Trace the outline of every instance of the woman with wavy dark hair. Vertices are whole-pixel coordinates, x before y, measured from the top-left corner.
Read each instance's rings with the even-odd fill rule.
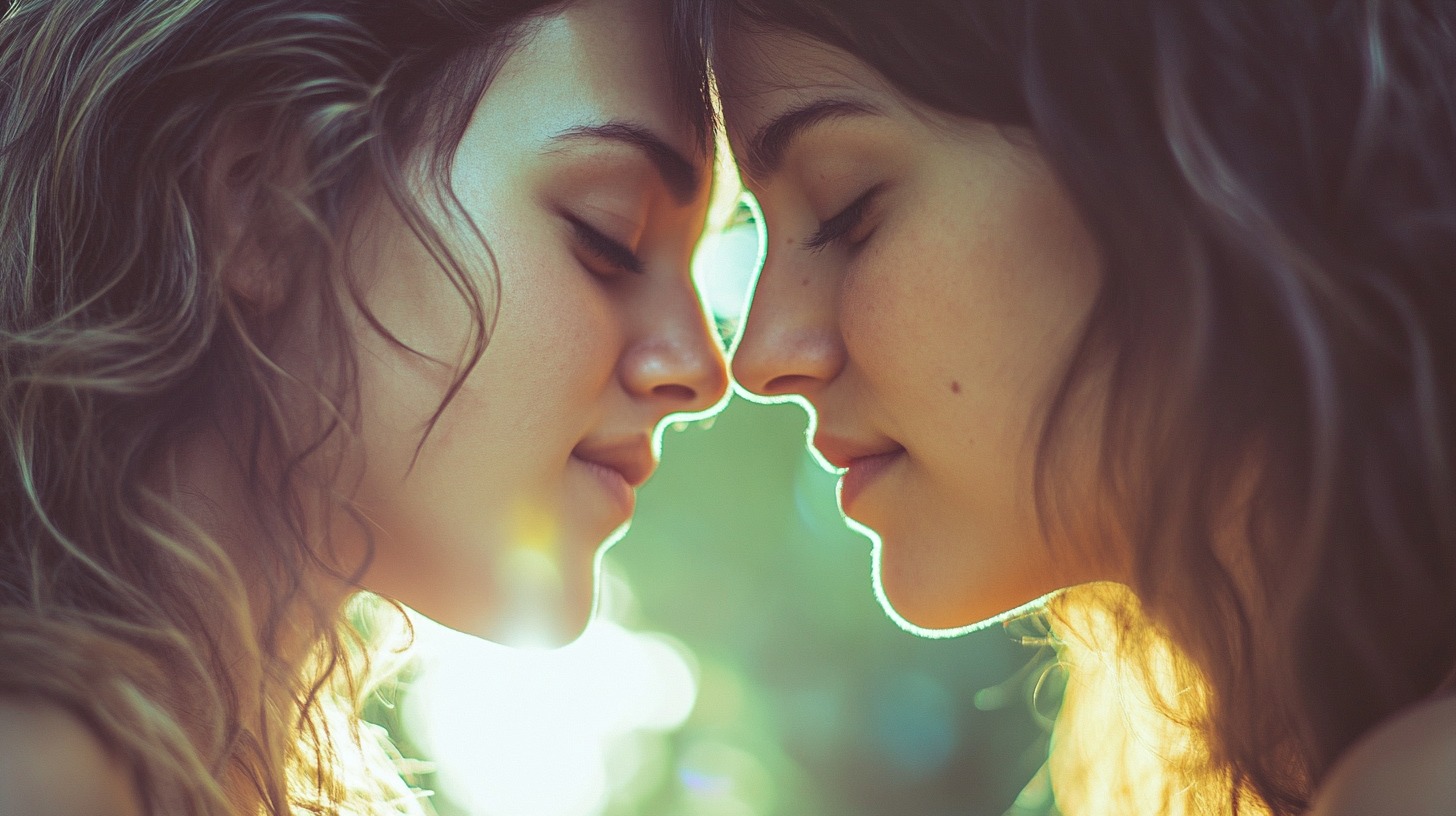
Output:
[[[801,395],[817,415],[814,446],[843,473],[843,512],[877,532],[875,572],[886,605],[912,626],[951,630],[990,620],[1065,586],[1049,605],[1073,671],[1050,762],[1061,809],[1077,813],[1437,813],[1456,795],[1456,367],[1456,6],[1443,1],[1251,0],[1173,3],[1123,0],[710,0],[690,3],[709,42],[729,137],[767,226],[767,255],[733,365],[738,382],[758,395]],[[1092,728],[1096,677],[1136,679],[1135,692],[1161,713],[1148,746]]]
[[[368,682],[368,643],[346,624],[345,605],[364,587],[461,630],[485,636],[560,641],[580,631],[590,612],[597,552],[631,515],[635,489],[655,468],[654,429],[666,415],[710,409],[726,391],[726,369],[687,269],[707,208],[709,158],[701,59],[671,63],[667,6],[652,0],[517,2],[297,0],[21,0],[0,17],[0,428],[0,812],[62,814],[418,813],[423,807],[355,714]]]

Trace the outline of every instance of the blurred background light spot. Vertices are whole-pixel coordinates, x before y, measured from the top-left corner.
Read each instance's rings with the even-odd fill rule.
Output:
[[[740,720],[745,712],[743,681],[733,669],[717,663],[710,663],[703,666],[700,682],[698,707],[695,718],[701,723],[706,725],[729,726]]]
[[[889,682],[883,685],[874,700],[874,731],[884,757],[913,775],[927,775],[937,772],[950,757],[956,744],[956,712],[953,698],[939,680],[927,673],[916,671],[897,675]]]
[[[759,814],[773,812],[776,793],[772,776],[754,755],[724,740],[705,738],[694,741],[685,751],[679,764],[678,775],[692,803],[690,811],[695,814],[729,814],[741,812]]]
[[[693,768],[682,768],[679,772],[679,778],[687,790],[696,796],[712,798],[728,794],[732,787],[732,781],[726,777],[715,775]]]
[[[786,688],[781,691],[780,715],[782,732],[791,736],[796,745],[811,747],[817,751],[833,751],[837,740],[842,739],[842,724],[852,717],[847,705],[845,679],[831,674],[807,679],[805,683],[795,688]]]
[[[1009,696],[1006,689],[999,685],[980,690],[974,696],[973,703],[978,710],[985,711],[999,710],[1007,705]]]
[[[556,650],[512,649],[462,635],[421,619],[417,621],[420,671],[403,699],[403,716],[412,735],[435,761],[439,785],[450,800],[475,816],[594,816],[604,811],[614,789],[629,785],[636,775],[659,773],[644,760],[665,761],[662,750],[652,751],[651,739],[633,739],[678,728],[692,711],[698,691],[692,656],[678,641],[656,633],[634,632],[605,617],[598,617],[576,642]]]
[[[746,197],[729,202],[730,210],[725,214],[710,215],[710,222],[727,220],[722,230],[707,230],[695,253],[693,262],[694,278],[709,312],[716,320],[721,333],[727,341],[734,336],[746,307],[752,283],[761,262],[761,244],[756,215],[756,204],[751,203]]]

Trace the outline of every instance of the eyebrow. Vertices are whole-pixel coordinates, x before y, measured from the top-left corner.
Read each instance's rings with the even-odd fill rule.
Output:
[[[841,98],[826,98],[784,111],[759,130],[749,143],[743,167],[750,177],[764,180],[776,173],[789,147],[804,131],[817,124],[839,118],[880,114],[878,110],[865,103]]]
[[[696,165],[649,128],[632,122],[614,121],[605,124],[575,126],[559,132],[549,140],[553,143],[585,139],[622,143],[640,150],[650,161],[675,199],[684,204],[690,202],[702,184],[701,174]]]

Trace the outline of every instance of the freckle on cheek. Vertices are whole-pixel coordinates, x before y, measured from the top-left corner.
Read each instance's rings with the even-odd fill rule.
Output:
[[[950,389],[952,393],[957,394],[961,394],[961,386],[959,382],[953,380],[950,384]]]
[[[806,287],[810,284],[810,277],[804,277],[801,281],[801,286]]]

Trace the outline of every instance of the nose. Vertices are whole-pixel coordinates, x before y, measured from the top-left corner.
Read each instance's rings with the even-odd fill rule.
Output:
[[[728,376],[724,353],[715,329],[710,323],[695,289],[688,283],[683,287],[674,289],[667,298],[660,299],[642,314],[643,329],[622,357],[622,378],[628,391],[638,398],[654,404],[660,416],[703,411],[715,406],[727,392]]]
[[[836,378],[845,363],[845,354],[836,318],[835,276],[827,270],[812,268],[820,256],[808,255],[788,246],[784,252],[775,252],[770,235],[770,249],[757,283],[743,331],[734,352],[732,367],[734,378],[743,388],[765,397],[797,393],[806,396]]]

